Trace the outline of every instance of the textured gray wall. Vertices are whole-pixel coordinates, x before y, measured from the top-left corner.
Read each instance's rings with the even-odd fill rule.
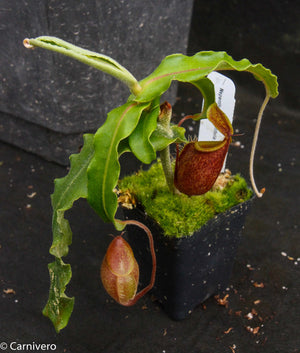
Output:
[[[75,1],[68,0],[28,1],[11,0],[0,4],[0,63],[1,67],[0,78],[0,139],[24,148],[61,163],[68,163],[69,152],[76,152],[81,142],[82,132],[93,131],[104,121],[107,113],[115,107],[124,103],[130,93],[126,86],[117,80],[83,64],[59,54],[39,49],[32,51],[25,49],[22,44],[23,38],[44,35],[56,36],[85,48],[111,56],[132,72],[137,79],[141,79],[151,73],[165,56],[177,52],[185,52],[187,48],[193,1],[163,0],[145,2],[138,0],[127,1],[117,0],[103,1],[97,0]],[[172,86],[168,99],[174,100],[177,86]]]

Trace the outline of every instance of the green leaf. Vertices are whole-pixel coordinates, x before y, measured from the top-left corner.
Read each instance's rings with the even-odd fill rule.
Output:
[[[161,151],[167,147],[169,145],[176,142],[176,143],[187,142],[186,138],[185,137],[185,130],[183,127],[179,127],[176,125],[172,125],[170,126],[171,130],[172,133],[167,135],[164,128],[160,128],[159,123],[157,127],[157,128],[153,133],[150,138],[151,143],[155,149],[157,151]]]
[[[201,80],[190,82],[197,88],[198,88],[202,95],[204,100],[204,103],[203,108],[201,114],[196,115],[194,119],[194,120],[198,120],[203,118],[207,118],[207,115],[206,115],[208,107],[215,102],[215,92],[214,85],[211,80],[210,80],[206,77],[207,78],[199,79]]]
[[[64,213],[72,207],[75,200],[87,197],[87,168],[92,158],[94,152],[93,143],[93,134],[84,134],[84,145],[80,153],[75,155],[70,155],[70,161],[71,167],[69,173],[65,177],[55,180],[55,187],[54,192],[51,196],[53,212],[52,226],[53,234],[53,242],[50,251],[51,254],[59,258],[67,255],[68,251],[68,247],[72,241],[72,233],[68,222],[64,217]]]
[[[127,102],[126,104],[113,110],[109,113],[106,121],[97,131],[94,138],[94,143],[95,153],[88,169],[88,202],[92,207],[105,222],[113,222],[117,229],[124,228],[114,219],[117,208],[117,197],[114,191],[117,184],[120,172],[120,165],[118,160],[119,154],[119,146],[120,142],[131,134],[137,125],[140,117],[143,111],[150,106],[150,103]]]
[[[144,102],[152,100],[156,97],[161,96],[169,87],[173,79],[183,82],[196,82],[204,78],[212,71],[233,70],[251,72],[256,78],[264,83],[267,94],[274,98],[278,95],[278,88],[277,77],[271,73],[271,71],[260,64],[253,65],[248,59],[243,59],[239,61],[235,61],[225,52],[206,51],[197,53],[193,56],[187,56],[180,54],[176,54],[168,56],[164,59],[154,72],[140,82],[142,89],[134,98],[135,101]]]
[[[68,175],[62,178],[55,180],[55,187],[54,192],[51,197],[53,210],[52,226],[53,234],[53,242],[49,252],[55,256],[55,261],[48,265],[50,277],[50,288],[48,301],[43,311],[44,315],[50,318],[54,325],[57,332],[67,325],[68,321],[73,309],[74,302],[74,298],[70,298],[65,295],[65,289],[70,280],[72,275],[70,265],[63,262],[61,257],[67,255],[68,251],[68,247],[72,241],[72,233],[68,222],[64,217],[64,212],[71,208],[75,200],[81,197],[87,198],[87,167],[91,159],[94,152],[93,145],[93,134],[87,134],[83,136],[84,140],[84,145],[80,153],[70,157],[70,162],[71,166]]]
[[[95,52],[81,48],[63,40],[52,36],[42,36],[37,38],[25,39],[24,42],[25,46],[30,47],[28,46],[38,47],[57,52],[70,57],[95,68],[111,75],[122,81],[127,84],[131,91],[135,93],[139,91],[140,87],[137,81],[133,75],[116,61],[108,56]]]
[[[138,159],[143,163],[148,164],[152,162],[156,157],[156,152],[150,141],[150,137],[157,126],[157,121],[160,109],[159,102],[159,97],[152,102],[152,106],[148,109],[143,111],[138,124],[135,129],[131,134],[128,139],[131,150]]]
[[[125,139],[120,141],[118,148],[118,150],[119,158],[123,153],[127,152],[131,152],[130,146],[129,145],[128,138]]]
[[[43,310],[43,314],[51,320],[54,326],[56,331],[58,332],[66,326],[69,320],[71,314],[73,310],[74,302],[74,298],[66,297],[65,290],[66,286],[69,282],[71,278],[72,274],[70,265],[64,263],[60,258],[56,258],[56,260],[48,265],[49,272],[50,278],[50,286],[49,297],[46,305]]]

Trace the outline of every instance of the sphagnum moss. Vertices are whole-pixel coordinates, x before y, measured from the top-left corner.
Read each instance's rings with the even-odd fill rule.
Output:
[[[253,194],[251,190],[248,186],[244,178],[237,174],[228,178],[229,181],[224,188],[215,188],[203,195],[190,197],[183,194],[175,195],[170,192],[166,184],[161,164],[159,162],[153,164],[147,171],[142,170],[134,175],[128,176],[119,181],[119,186],[120,192],[129,192],[136,202],[141,204],[149,216],[153,218],[163,229],[165,236],[172,237],[180,237],[192,235],[197,230],[201,228],[209,219],[213,218],[216,214],[224,212],[234,206],[249,199]]]

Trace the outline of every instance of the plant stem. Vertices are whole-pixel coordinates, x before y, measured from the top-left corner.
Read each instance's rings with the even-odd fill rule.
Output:
[[[171,162],[170,151],[170,149],[168,145],[166,148],[161,151],[160,152],[160,157],[167,185],[172,193],[175,193],[174,178],[174,174]]]
[[[174,174],[171,161],[170,150],[169,146],[166,147],[166,148],[160,151],[160,157],[167,185],[172,193],[176,193],[177,188],[176,190],[174,183]],[[172,107],[168,102],[164,102],[160,107],[160,113],[158,119],[159,123],[161,127],[167,135],[172,135],[172,131],[170,127],[170,123],[172,115]]]

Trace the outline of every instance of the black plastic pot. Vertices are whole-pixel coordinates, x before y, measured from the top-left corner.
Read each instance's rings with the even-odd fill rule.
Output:
[[[166,313],[174,320],[181,320],[187,317],[195,307],[213,295],[220,293],[226,289],[228,285],[235,257],[244,226],[246,215],[253,198],[232,208],[226,212],[218,215],[191,236],[180,238],[170,238],[163,236],[162,230],[156,222],[148,216],[138,207],[131,210],[124,209],[124,215],[126,219],[135,219],[145,224],[151,229],[154,240],[157,259],[157,270],[155,284],[151,292],[162,305]],[[140,286],[146,286],[149,282],[152,266],[152,262],[149,250],[148,239],[143,230],[135,226],[127,226],[127,235],[129,243],[132,247],[140,268]]]

